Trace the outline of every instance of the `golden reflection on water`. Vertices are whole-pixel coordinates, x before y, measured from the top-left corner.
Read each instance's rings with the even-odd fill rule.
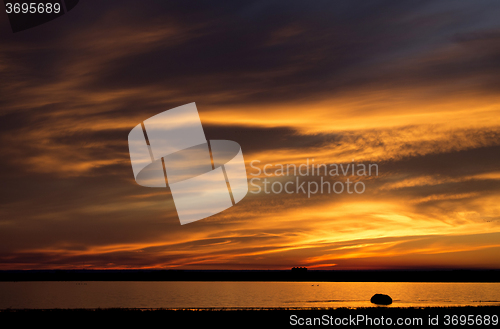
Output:
[[[183,282],[0,282],[0,309],[41,308],[225,308],[298,308],[377,307],[369,301],[372,296],[377,293],[389,294],[393,300],[392,307],[459,306],[500,305],[500,283],[426,283],[332,282]]]

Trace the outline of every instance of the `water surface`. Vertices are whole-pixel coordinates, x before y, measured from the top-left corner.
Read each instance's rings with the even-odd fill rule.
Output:
[[[0,282],[0,309],[40,308],[44,309],[61,308],[215,308],[308,307],[366,307],[375,306],[368,301],[376,292],[390,295],[395,302],[390,307],[456,306],[500,305],[500,283],[426,283],[330,282],[180,282],[93,282]]]

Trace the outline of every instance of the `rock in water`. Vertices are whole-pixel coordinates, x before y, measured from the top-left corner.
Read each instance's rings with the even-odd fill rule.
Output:
[[[383,294],[375,294],[371,299],[371,303],[377,304],[380,305],[388,305],[392,304],[392,299],[390,296]]]

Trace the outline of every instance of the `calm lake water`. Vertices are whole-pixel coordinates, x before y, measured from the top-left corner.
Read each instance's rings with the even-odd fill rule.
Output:
[[[390,295],[394,301],[391,307],[432,306],[500,305],[500,283],[409,283],[289,282],[0,282],[0,309],[41,308],[45,309],[58,308],[212,308],[307,307],[366,307],[375,306],[368,301],[376,292]]]

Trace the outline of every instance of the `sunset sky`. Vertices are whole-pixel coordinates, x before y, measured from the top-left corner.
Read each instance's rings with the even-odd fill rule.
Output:
[[[0,269],[110,269],[133,268],[184,269],[288,269],[296,265],[316,269],[500,269],[500,2],[492,0],[372,1],[269,1],[180,1],[82,0],[72,11],[48,23],[13,34],[6,14],[0,14]],[[366,187],[365,193],[282,194],[250,193],[234,207],[212,217],[181,226],[169,189],[140,187],[134,180],[127,142],[128,133],[134,126],[157,113],[195,101],[207,139],[226,139],[240,143],[250,180],[257,171],[249,164],[303,164],[313,159],[318,164],[377,163],[379,174],[368,177],[322,177],[331,181],[362,180]],[[321,177],[299,177],[306,182],[317,181]],[[269,178],[294,181],[296,177]]]

